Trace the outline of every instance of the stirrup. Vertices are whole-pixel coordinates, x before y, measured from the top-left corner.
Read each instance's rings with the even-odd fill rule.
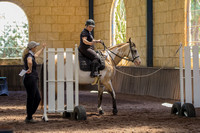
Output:
[[[101,75],[99,74],[96,78],[95,76],[94,82],[91,83],[91,85],[95,85],[99,83],[98,82],[100,79]]]

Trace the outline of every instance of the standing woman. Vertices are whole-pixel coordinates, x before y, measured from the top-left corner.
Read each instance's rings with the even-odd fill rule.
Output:
[[[35,57],[39,57],[39,56],[42,52],[45,47],[46,47],[46,43],[44,43],[42,48],[37,52],[36,53],[37,48],[40,44],[33,41],[32,41],[28,43],[27,47],[23,52],[22,56],[22,60],[24,64],[24,69],[28,71],[27,72],[25,75],[23,82],[26,89],[27,95],[27,101],[26,106],[27,116],[25,120],[26,123],[34,123],[35,121],[32,116],[36,111],[40,102],[41,98],[40,99],[40,94],[38,88],[38,74],[36,70],[37,64],[35,58]]]
[[[85,28],[83,30],[80,35],[80,43],[79,50],[81,53],[82,54],[91,60],[92,62],[90,68],[91,66],[91,72],[90,76],[93,77],[99,76],[98,75],[98,69],[100,66],[100,60],[96,53],[94,49],[94,44],[99,43],[102,41],[100,40],[95,40],[92,35],[91,33],[94,27],[95,27],[95,23],[92,19],[88,19],[90,20],[87,20],[85,24]]]

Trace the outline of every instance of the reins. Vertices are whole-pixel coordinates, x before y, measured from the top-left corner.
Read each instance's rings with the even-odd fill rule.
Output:
[[[120,73],[125,75],[128,76],[135,78],[141,78],[148,77],[158,72],[165,67],[165,65],[169,63],[170,60],[166,62],[162,67],[155,71],[151,73],[143,75],[132,75],[128,73],[126,73],[122,71],[121,71],[115,67],[113,68]],[[179,51],[182,46],[182,44],[180,44],[180,46],[175,53],[174,57],[175,55],[176,57],[176,55]]]
[[[117,69],[116,67],[116,63],[115,63],[113,58],[112,57],[109,52],[110,52],[118,57],[122,59],[126,59],[125,60],[134,62],[135,59],[139,58],[139,56],[134,57],[131,61],[131,59],[127,59],[118,55],[112,51],[107,48],[104,43],[101,44],[104,46],[104,50],[108,53],[112,60],[114,64],[114,69],[120,73],[125,75],[128,76],[135,78],[141,78],[150,76],[156,73],[165,67],[165,65],[169,63],[170,60],[165,63],[162,67],[155,71],[151,73],[143,75],[139,75],[135,76],[137,75],[132,75],[128,73],[126,73]],[[174,56],[176,56],[182,46],[182,45],[181,43],[178,49],[177,49]],[[130,51],[129,52],[130,54]]]

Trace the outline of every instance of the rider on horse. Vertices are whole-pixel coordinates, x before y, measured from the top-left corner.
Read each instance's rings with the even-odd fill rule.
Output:
[[[91,66],[91,72],[90,76],[92,77],[96,77],[99,76],[98,69],[100,66],[100,59],[97,55],[97,54],[94,49],[94,44],[99,43],[102,41],[100,40],[94,40],[94,39],[91,33],[94,27],[95,27],[95,23],[92,19],[88,19],[90,20],[87,20],[85,24],[85,28],[83,30],[80,35],[80,43],[79,50],[81,53],[82,54],[91,60],[92,62],[90,68]]]

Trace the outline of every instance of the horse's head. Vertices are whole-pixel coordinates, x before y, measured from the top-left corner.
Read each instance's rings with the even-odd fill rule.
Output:
[[[128,41],[129,45],[129,49],[130,48],[128,56],[129,60],[130,60],[137,66],[139,66],[141,64],[141,60],[138,52],[136,47],[135,42],[134,44],[131,40],[131,38],[129,38],[129,43]]]

